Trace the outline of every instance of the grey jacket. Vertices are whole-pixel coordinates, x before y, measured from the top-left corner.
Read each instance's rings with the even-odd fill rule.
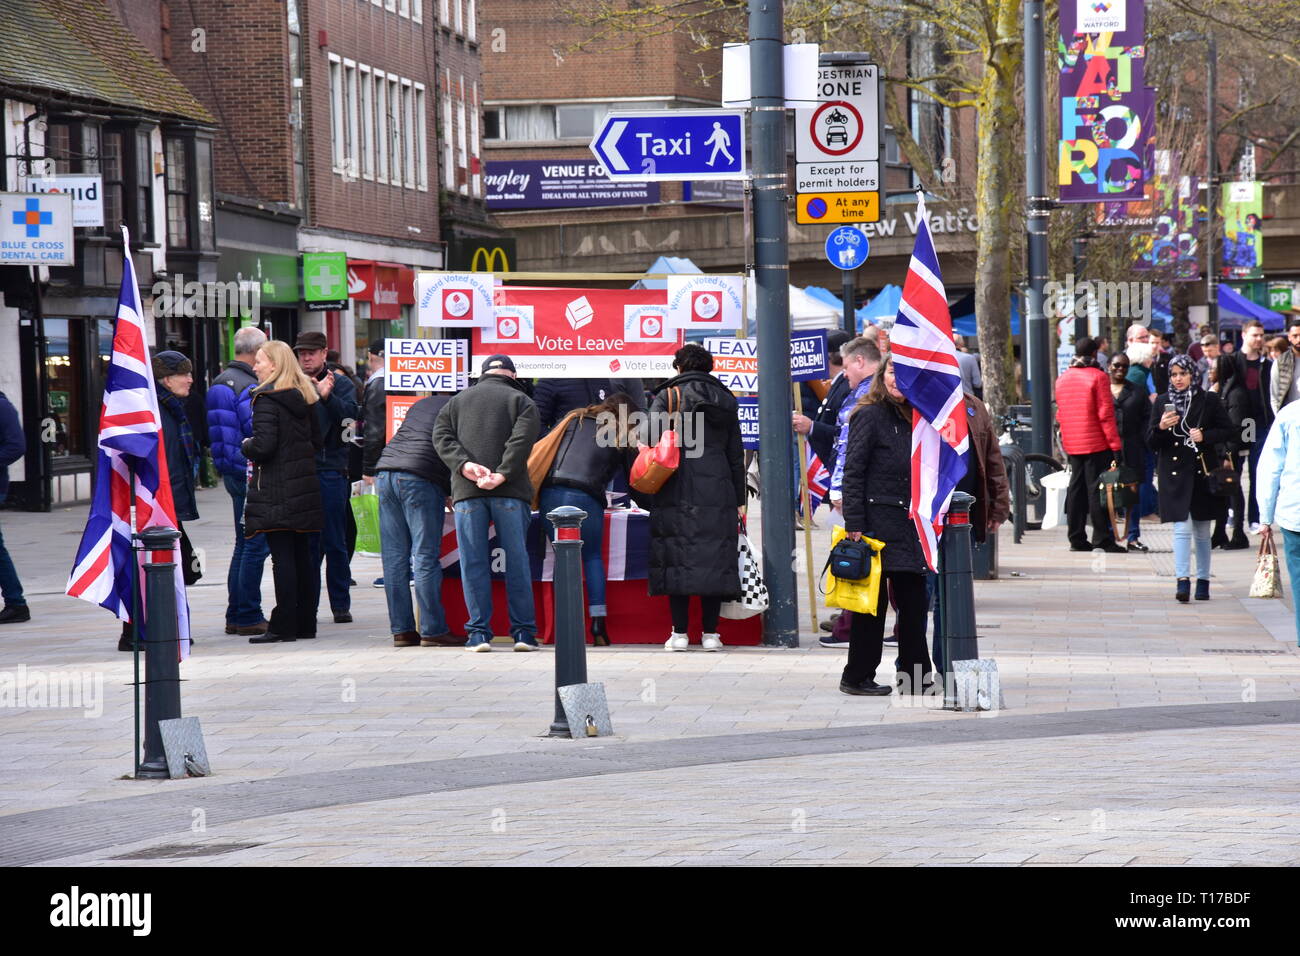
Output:
[[[536,406],[516,380],[501,374],[486,374],[474,385],[453,397],[439,414],[433,433],[434,447],[450,471],[453,502],[478,497],[512,497],[531,502],[534,491],[528,474],[527,459],[539,434],[539,421]],[[475,462],[503,475],[506,481],[496,489],[484,490],[463,476],[461,469],[467,462]]]

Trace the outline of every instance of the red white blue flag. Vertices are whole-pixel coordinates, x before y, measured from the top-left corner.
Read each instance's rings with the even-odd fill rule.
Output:
[[[952,336],[951,320],[923,197],[917,207],[918,230],[895,324],[888,334],[897,386],[913,407],[911,497],[910,510],[929,568],[936,568],[938,541],[953,492],[967,470],[969,438],[960,372]]]
[[[163,443],[160,414],[134,267],[129,251],[129,238],[123,228],[126,249],[111,358],[106,377],[98,441],[99,454],[91,509],[65,593],[104,607],[124,621],[132,620],[132,532],[154,526],[178,527]],[[189,656],[189,616],[179,544],[172,550],[181,660]],[[134,575],[138,587],[141,641],[145,638],[143,561],[147,554],[139,552],[140,564]]]

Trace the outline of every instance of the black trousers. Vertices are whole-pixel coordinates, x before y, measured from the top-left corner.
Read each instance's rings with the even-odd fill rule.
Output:
[[[1118,456],[1109,450],[1083,455],[1068,455],[1071,472],[1066,494],[1065,507],[1069,540],[1072,546],[1085,546],[1089,544],[1087,533],[1087,521],[1092,520],[1092,537],[1091,546],[1095,548],[1116,543],[1107,512],[1102,506],[1097,490],[1100,477]]]
[[[690,595],[668,595],[674,633],[684,634],[688,633]],[[715,597],[699,596],[703,633],[717,633],[718,622],[722,598]]]
[[[320,570],[312,564],[309,534],[289,531],[265,532],[272,559],[276,604],[269,620],[269,629],[272,633],[295,637],[316,634],[316,610],[314,602],[314,591],[310,583]]]
[[[848,659],[842,677],[843,682],[857,684],[874,679],[882,657],[884,624],[888,606],[883,586],[887,582],[896,601],[899,677],[907,679],[907,686],[918,691],[932,668],[925,641],[929,604],[925,574],[914,572],[886,572],[875,615],[852,613]]]

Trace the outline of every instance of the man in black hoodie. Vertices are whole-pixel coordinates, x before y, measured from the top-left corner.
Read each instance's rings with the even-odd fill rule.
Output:
[[[516,379],[515,367],[510,357],[498,354],[486,358],[478,383],[455,396],[440,412],[433,434],[434,447],[450,472],[462,585],[469,615],[469,649],[481,652],[490,651],[492,634],[491,554],[488,533],[491,522],[504,555],[511,632],[516,652],[537,650],[530,561],[525,544],[534,490],[528,474],[527,461],[539,431],[537,408]]]

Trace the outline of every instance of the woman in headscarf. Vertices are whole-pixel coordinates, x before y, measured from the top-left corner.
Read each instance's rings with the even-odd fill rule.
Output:
[[[1176,580],[1176,600],[1185,603],[1190,599],[1191,542],[1195,541],[1197,573],[1195,600],[1208,600],[1212,525],[1226,513],[1226,499],[1211,495],[1207,476],[1221,462],[1218,446],[1233,439],[1233,424],[1217,395],[1199,389],[1194,361],[1187,355],[1177,355],[1169,363],[1169,391],[1156,396],[1146,439],[1158,456],[1159,512],[1160,520],[1174,522],[1174,557]]]

